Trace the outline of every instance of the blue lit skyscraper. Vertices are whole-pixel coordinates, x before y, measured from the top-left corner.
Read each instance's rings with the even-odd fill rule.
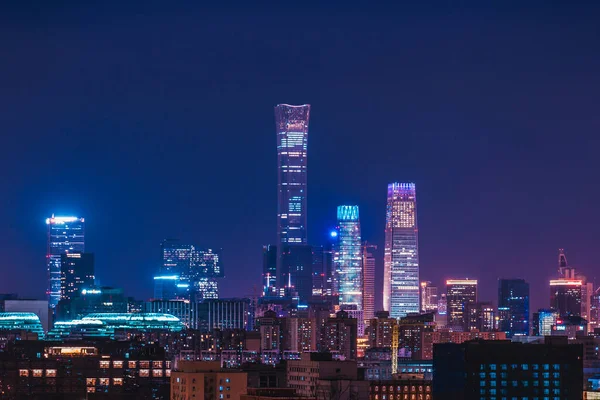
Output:
[[[412,313],[419,313],[420,309],[418,238],[416,192],[414,183],[390,183],[388,187],[387,198],[384,261],[384,273],[383,306],[385,311],[389,311],[391,318],[400,318]]]
[[[85,251],[84,228],[84,218],[68,216],[56,217],[53,215],[45,220],[48,228],[47,251],[46,257],[48,277],[48,285],[47,294],[50,308],[55,308],[61,297],[61,255],[69,253],[82,253]]]
[[[312,264],[312,256],[310,262],[307,257],[281,257],[290,252],[291,247],[300,246],[307,246],[307,145],[310,109],[310,105],[296,105],[280,104],[275,107],[275,117],[277,141],[278,195],[277,228],[278,242],[277,246],[278,252],[277,266],[278,276],[278,285],[280,289],[289,286],[289,282],[297,288],[305,285],[301,282],[306,279],[296,279],[295,274],[297,270],[303,275],[312,276],[311,265],[304,265],[304,260]],[[312,251],[308,249],[291,252],[303,255]],[[296,265],[301,258],[303,266]],[[288,263],[284,258],[290,259]],[[298,290],[304,292],[304,288]],[[286,262],[291,265],[284,265]]]
[[[363,277],[362,276],[362,253],[361,232],[359,218],[359,210],[358,206],[338,206],[337,210],[338,232],[338,247],[335,257],[336,269],[338,277],[339,292],[339,303],[341,307],[349,305],[356,305],[358,310],[362,310],[363,305],[362,292]]]
[[[524,279],[499,279],[498,284],[498,310],[505,312],[499,314],[503,315],[499,322],[499,329],[507,333],[507,337],[511,337],[517,335],[529,335],[529,285]]]

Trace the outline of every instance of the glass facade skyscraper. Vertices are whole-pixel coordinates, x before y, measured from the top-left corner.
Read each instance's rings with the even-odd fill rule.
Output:
[[[338,232],[338,248],[335,256],[336,270],[338,275],[339,293],[339,303],[342,308],[349,305],[357,306],[357,310],[362,310],[363,302],[362,285],[363,285],[361,248],[361,233],[359,217],[359,210],[358,206],[338,206],[337,210]]]
[[[160,275],[155,277],[155,296],[159,293],[171,293],[171,289],[165,291],[165,287],[170,288],[170,286],[165,286],[165,277],[169,280],[175,280],[178,295],[177,298],[184,294],[196,296],[200,299],[209,298],[218,298],[218,279],[224,276],[221,258],[221,250],[202,249],[190,244],[183,244],[173,240],[165,240],[161,246],[161,254]],[[172,300],[163,296],[157,299]]]
[[[400,318],[412,313],[419,313],[420,309],[418,238],[416,192],[414,183],[392,183],[388,185],[387,200],[384,259],[384,275],[383,304],[384,310],[389,311],[391,318]]]
[[[47,251],[46,257],[48,277],[48,285],[47,294],[50,308],[55,308],[61,297],[61,255],[69,253],[82,253],[85,251],[84,218],[66,216],[56,217],[54,214],[45,220],[48,228]]]
[[[504,308],[506,312],[499,322],[499,329],[505,332],[509,338],[515,335],[529,335],[529,285],[524,279],[499,279],[498,284],[498,308]]]
[[[282,255],[289,252],[288,247],[295,246],[307,245],[307,144],[310,110],[310,105],[296,105],[280,104],[275,107],[275,117],[277,141],[278,195],[277,227],[278,247],[278,288],[283,288],[291,281],[293,286],[297,284],[294,273],[298,265],[283,265]],[[309,265],[303,265],[300,272],[306,272],[313,267]]]

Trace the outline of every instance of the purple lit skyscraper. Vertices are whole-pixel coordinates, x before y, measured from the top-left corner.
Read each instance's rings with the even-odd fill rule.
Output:
[[[300,281],[305,281],[304,277],[297,279],[296,274],[307,275],[312,280],[310,272],[311,265],[301,266],[297,265],[298,260],[293,261],[293,265],[282,265],[287,262],[281,256],[288,253],[290,248],[298,246],[307,246],[307,140],[309,123],[310,105],[296,105],[280,104],[275,107],[275,116],[277,140],[278,196],[278,215],[277,228],[278,242],[277,246],[278,252],[277,266],[278,286],[281,290],[289,282],[299,291],[305,291],[303,287],[299,289]],[[312,289],[312,283],[308,293],[309,297]],[[296,253],[304,255],[304,250]],[[306,249],[307,256],[310,251]]]

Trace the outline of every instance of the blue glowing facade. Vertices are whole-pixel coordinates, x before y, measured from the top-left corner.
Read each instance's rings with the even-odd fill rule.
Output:
[[[53,329],[48,334],[48,340],[97,338],[104,337],[115,339],[115,333],[119,331],[124,332],[142,332],[161,331],[178,332],[184,329],[185,325],[181,322],[179,318],[169,314],[153,313],[91,313],[80,319],[55,322]]]
[[[36,314],[27,312],[0,312],[0,331],[19,331],[23,330],[29,332],[37,334],[39,340],[44,338],[44,332],[41,321]]]
[[[57,217],[53,215],[46,219],[48,230],[46,263],[47,262],[48,283],[47,294],[50,308],[55,308],[61,297],[61,255],[69,253],[82,253],[85,251],[84,228],[84,218],[65,216]]]
[[[498,309],[504,309],[505,311],[499,321],[499,329],[505,332],[508,338],[517,335],[521,335],[525,336],[529,335],[529,285],[524,279],[500,279],[498,282]]]
[[[339,299],[339,303],[341,307],[352,305],[356,306],[356,310],[362,310],[363,304],[363,298],[362,287],[363,283],[362,268],[362,250],[361,233],[359,217],[359,210],[358,206],[344,206],[337,207],[338,235],[338,241],[337,250],[335,256],[335,263],[336,267]]]
[[[387,200],[384,257],[384,275],[383,304],[384,310],[389,311],[391,318],[400,318],[412,313],[419,313],[420,307],[418,237],[416,191],[414,183],[392,183],[388,185]]]
[[[224,271],[222,266],[221,249],[202,249],[190,244],[182,244],[176,241],[166,240],[161,244],[161,262],[159,275],[155,276],[155,299],[167,300],[193,297],[200,300],[207,298],[218,298],[218,278],[224,277]]]
[[[310,105],[296,105],[280,104],[275,107],[275,116],[277,144],[278,194],[277,228],[278,242],[277,246],[278,252],[277,268],[278,272],[278,287],[283,289],[286,285],[286,281],[291,281],[297,286],[302,284],[292,276],[296,269],[295,261],[287,257],[292,265],[283,265],[282,254],[286,253],[289,247],[308,244],[307,239],[307,144],[310,110]],[[301,275],[309,272],[310,264],[302,266]]]

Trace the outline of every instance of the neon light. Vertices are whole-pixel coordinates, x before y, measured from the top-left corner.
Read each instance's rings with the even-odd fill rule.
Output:
[[[581,286],[583,281],[579,280],[564,280],[560,279],[562,280],[550,280],[550,286]]]
[[[176,280],[180,278],[176,275],[171,275],[173,276],[156,276],[155,275],[154,280]]]
[[[471,280],[465,279],[467,280],[447,280],[446,283],[448,285],[477,285],[477,280]]]
[[[189,284],[177,284],[176,286],[179,288],[185,288],[189,287]]]
[[[62,224],[79,220],[83,223],[85,219],[72,216],[68,216],[56,217],[54,215],[50,218],[46,218],[46,224]]]
[[[102,292],[101,290],[97,289],[83,289],[81,292],[82,295],[93,294],[101,294]]]

